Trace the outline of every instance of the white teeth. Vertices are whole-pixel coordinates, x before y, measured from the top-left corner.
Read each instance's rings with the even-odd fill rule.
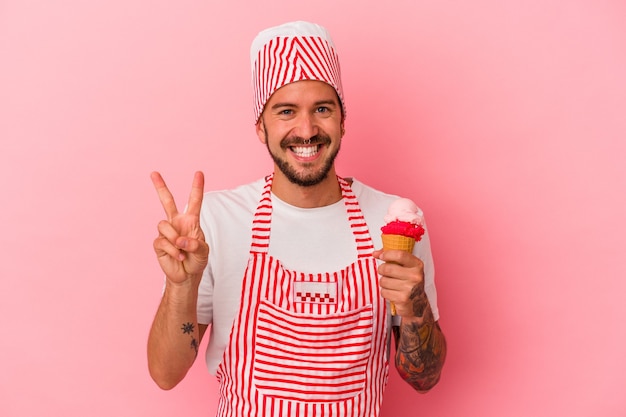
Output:
[[[315,155],[318,151],[319,146],[311,146],[303,147],[295,146],[297,147],[292,147],[293,152],[299,157],[310,157]]]

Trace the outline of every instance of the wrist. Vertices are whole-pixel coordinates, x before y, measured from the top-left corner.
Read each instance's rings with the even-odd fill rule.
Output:
[[[166,283],[164,293],[164,298],[168,301],[174,304],[188,304],[191,302],[195,305],[197,301],[198,294],[199,280],[189,279],[182,282],[178,282],[172,281],[166,278]]]
[[[401,318],[401,323],[410,325],[420,327],[427,324],[433,324],[435,320],[434,319],[432,312],[428,305],[425,310],[421,311],[422,315],[418,316],[417,315],[403,316]]]

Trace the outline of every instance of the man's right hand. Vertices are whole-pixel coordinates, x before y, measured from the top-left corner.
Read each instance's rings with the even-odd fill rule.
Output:
[[[194,178],[186,211],[182,213],[178,212],[173,196],[167,187],[161,175],[157,172],[152,172],[151,178],[168,219],[158,223],[159,234],[153,245],[160,265],[168,280],[172,284],[192,284],[199,285],[202,274],[208,262],[209,246],[205,243],[205,238],[200,226],[200,212],[204,189],[204,177],[202,172],[196,172]]]

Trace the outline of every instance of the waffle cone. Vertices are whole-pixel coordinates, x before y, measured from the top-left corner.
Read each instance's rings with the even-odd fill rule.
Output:
[[[384,250],[401,250],[411,253],[413,249],[415,242],[415,238],[400,235],[390,234],[382,234],[382,241]]]

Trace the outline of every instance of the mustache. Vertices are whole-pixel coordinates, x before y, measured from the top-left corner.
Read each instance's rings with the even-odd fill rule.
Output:
[[[307,139],[297,136],[288,137],[283,139],[280,144],[282,148],[285,148],[295,146],[314,145],[320,144],[327,145],[331,143],[330,136],[321,133],[311,137]]]

